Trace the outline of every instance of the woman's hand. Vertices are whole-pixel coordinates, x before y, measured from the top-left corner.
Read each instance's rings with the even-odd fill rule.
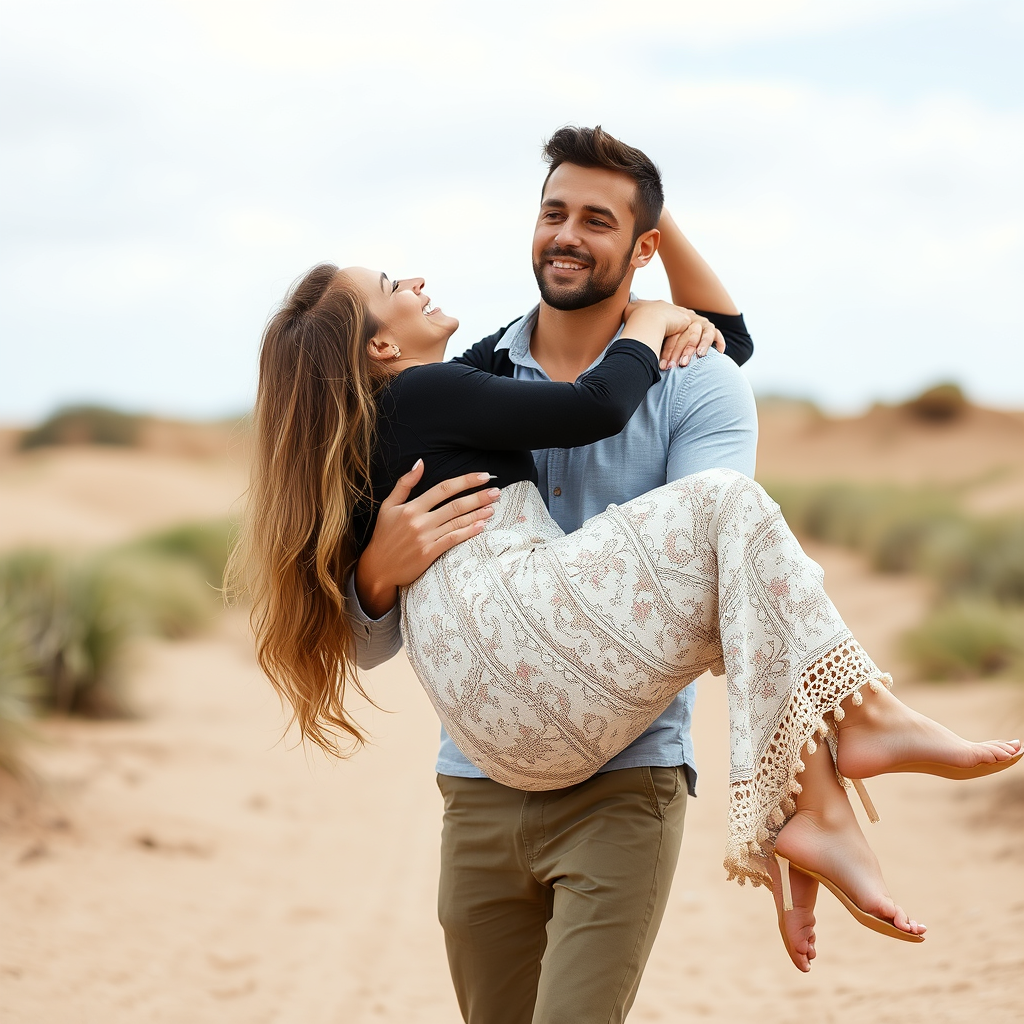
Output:
[[[637,300],[627,304],[623,337],[635,338],[649,345],[659,356],[659,365],[662,370],[687,365],[695,351],[699,358],[706,354],[713,344],[721,353],[725,348],[724,338],[711,321],[688,309],[659,300]],[[662,331],[659,339],[656,333]]]
[[[467,495],[466,490],[488,483],[491,477],[485,473],[470,473],[441,482],[409,502],[409,495],[422,477],[425,468],[419,459],[411,471],[400,477],[390,495],[382,502],[371,540],[357,562],[355,573],[355,589],[363,610],[372,618],[379,618],[396,605],[399,587],[412,583],[444,552],[482,531],[485,521],[493,515],[492,505],[500,495],[499,488],[486,488]]]

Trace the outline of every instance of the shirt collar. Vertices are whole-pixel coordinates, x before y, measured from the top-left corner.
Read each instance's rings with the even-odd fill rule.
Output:
[[[530,347],[532,334],[537,322],[539,311],[539,303],[528,313],[509,327],[496,345],[496,350],[507,350],[514,365],[535,369],[543,374],[544,370],[531,354]],[[603,359],[608,349],[622,334],[624,324],[620,326],[606,347],[588,368],[586,372],[598,365]],[[631,302],[636,297],[631,294]]]

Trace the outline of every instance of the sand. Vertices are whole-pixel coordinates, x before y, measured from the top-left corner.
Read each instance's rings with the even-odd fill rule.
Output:
[[[432,772],[438,724],[403,657],[367,675],[369,686],[390,713],[366,712],[375,743],[349,761],[332,764],[279,741],[283,715],[253,661],[243,615],[230,612],[205,637],[177,643],[146,641],[134,652],[133,694],[141,716],[132,722],[42,722],[32,758],[43,788],[33,800],[8,788],[0,796],[0,1020],[7,1024],[114,1024],[458,1022],[434,906],[441,807]],[[922,946],[894,942],[861,928],[828,896],[819,905],[819,957],[808,977],[792,968],[778,939],[770,895],[726,882],[721,866],[726,802],[726,708],[722,680],[700,680],[695,731],[701,795],[689,805],[681,860],[667,914],[630,1021],[957,1022],[1018,1019],[1024,969],[1023,772],[962,784],[915,776],[884,777],[869,786],[883,820],[868,832],[896,896],[931,928]],[[0,466],[0,546],[29,540],[82,544],[109,543],[186,518],[220,516],[242,488],[236,459],[82,449],[11,460]],[[920,580],[873,575],[849,552],[813,547],[835,600],[867,647],[900,674],[896,638],[924,610],[929,590]],[[900,696],[971,736],[1024,732],[1024,687],[1012,682],[938,685],[899,683]],[[762,450],[762,460],[795,471],[810,458],[790,434],[782,452]],[[866,458],[847,438],[850,460]],[[917,478],[920,458],[905,471]]]

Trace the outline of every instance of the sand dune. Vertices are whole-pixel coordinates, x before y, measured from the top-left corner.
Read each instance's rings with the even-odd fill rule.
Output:
[[[232,456],[225,441],[218,456],[198,458],[133,449],[91,447],[41,449],[0,463],[0,548],[34,544],[86,547],[119,542],[158,528],[183,522],[227,516],[246,486],[246,471],[240,459]]]
[[[0,1020],[14,1024],[234,1024],[359,1024],[376,1021],[445,1024],[459,1020],[434,909],[441,805],[432,772],[438,723],[403,658],[368,675],[373,692],[391,713],[366,712],[375,743],[348,762],[331,764],[276,743],[283,717],[253,661],[242,615],[234,612],[206,637],[181,643],[145,642],[136,651],[134,690],[142,716],[134,722],[43,722],[34,761],[46,788],[35,804],[9,791],[0,796]],[[699,682],[696,734],[701,796],[689,805],[683,851],[670,906],[631,1021],[686,1021],[967,1022],[1018,1018],[1024,950],[1016,937],[1024,926],[1023,845],[1024,773],[961,784],[914,776],[882,778],[870,788],[884,820],[869,832],[895,894],[932,929],[922,947],[893,942],[862,929],[830,898],[820,903],[819,957],[809,977],[793,970],[778,939],[770,896],[726,882],[721,865],[727,799],[725,701],[721,679]],[[0,466],[0,547],[31,540],[85,545],[114,542],[171,522],[222,515],[243,486],[239,465],[226,453],[201,459],[84,449],[13,459]],[[830,466],[920,480],[921,460],[951,461],[934,435],[907,433],[904,469],[868,425],[838,424],[831,449],[815,430],[764,416],[761,459],[764,476],[819,475]],[[876,658],[899,671],[894,638],[925,608],[927,588],[915,579],[874,576],[850,553],[815,547],[833,597]],[[973,683],[954,686],[900,685],[901,695],[968,734],[1019,733],[1024,725],[1024,693],[1018,684]],[[1013,474],[1012,446],[1001,434],[987,445],[970,434],[973,443]],[[997,428],[1012,436],[1014,417]]]
[[[884,481],[909,485],[936,484],[965,486],[971,507],[982,513],[1024,508],[1024,413],[1000,411],[968,406],[962,416],[948,421],[927,421],[913,415],[904,408],[878,407],[863,416],[844,419],[827,418],[803,402],[765,402],[759,407],[760,429],[757,476],[764,480],[852,480],[868,482]]]

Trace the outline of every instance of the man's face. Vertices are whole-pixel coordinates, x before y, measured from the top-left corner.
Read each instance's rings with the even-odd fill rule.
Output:
[[[532,253],[534,272],[543,301],[558,310],[574,310],[591,306],[608,298],[616,292],[629,272],[633,249],[634,216],[629,208],[637,187],[630,177],[620,172],[563,163],[552,172],[545,186],[534,236]]]

